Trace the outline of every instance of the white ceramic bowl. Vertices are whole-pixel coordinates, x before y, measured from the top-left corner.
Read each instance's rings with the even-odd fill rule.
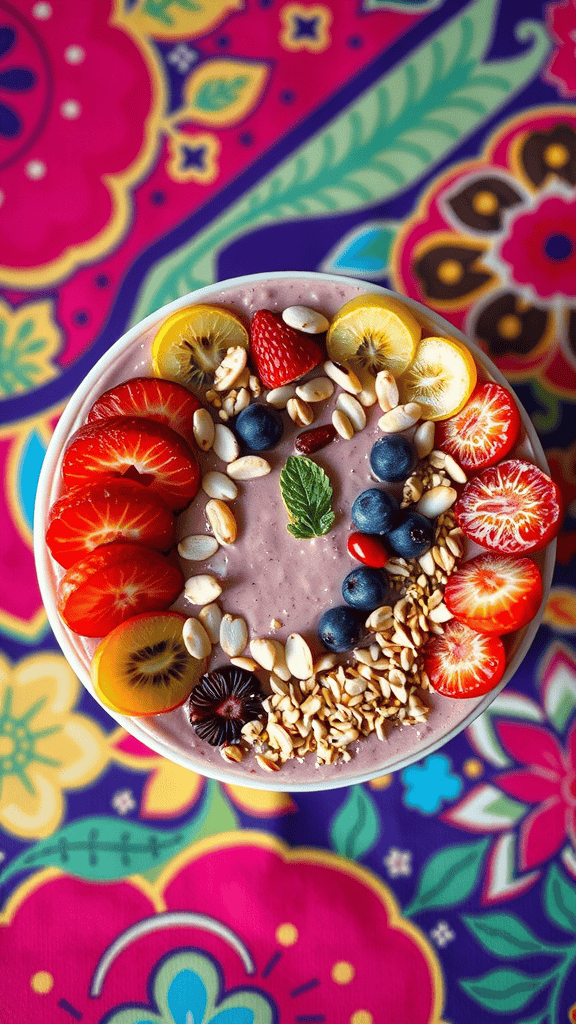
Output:
[[[360,742],[357,753],[349,763],[316,768],[314,755],[288,762],[279,772],[268,774],[246,762],[236,765],[223,760],[219,751],[198,740],[186,719],[184,708],[151,719],[126,717],[104,709],[131,734],[152,749],[183,766],[217,780],[253,788],[280,791],[307,791],[336,788],[362,782],[403,768],[433,752],[466,728],[486,709],[518,669],[537,632],[550,589],[555,559],[555,542],[539,556],[545,594],[538,614],[515,639],[503,681],[496,689],[480,699],[454,700],[433,694],[434,709],[426,725],[396,728],[383,743],[374,737]],[[247,290],[246,313],[261,306],[279,308],[298,302],[314,306],[315,291],[341,287],[340,294],[365,292],[393,293],[381,287],[333,275],[296,272],[251,275],[220,282],[184,296],[160,309],[126,332],[97,363],[72,396],[59,421],[49,445],[40,476],[36,500],[34,528],[35,557],[41,593],[51,627],[66,658],[83,684],[94,696],[89,669],[93,643],[68,631],[57,613],[55,593],[59,570],[49,554],[44,539],[49,509],[60,493],[59,476],[62,452],[70,435],[83,423],[94,400],[106,389],[132,376],[150,374],[149,356],[150,344],[158,324],[177,309],[201,302],[226,302],[226,290]],[[439,333],[462,339],[492,378],[506,386],[506,379],[483,353],[450,324],[414,300],[398,296]],[[541,469],[548,471],[543,449],[525,410],[519,406],[526,434],[529,456]],[[335,296],[333,313],[346,299]],[[289,287],[290,301],[280,299]]]

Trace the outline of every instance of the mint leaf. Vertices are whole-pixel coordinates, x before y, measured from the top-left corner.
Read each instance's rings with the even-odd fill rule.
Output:
[[[308,539],[328,533],[334,522],[335,516],[331,506],[333,490],[327,475],[321,467],[305,456],[289,456],[280,475],[280,485],[282,498],[291,519],[287,529],[296,539]]]

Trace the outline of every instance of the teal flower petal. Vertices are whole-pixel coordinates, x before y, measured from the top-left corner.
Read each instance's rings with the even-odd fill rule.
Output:
[[[191,970],[182,970],[177,973],[169,986],[167,994],[167,1004],[173,1019],[174,1024],[202,1024],[205,1015],[207,1000],[206,987],[202,978],[195,972]]]
[[[461,791],[463,784],[461,778],[452,772],[449,758],[441,754],[432,754],[421,764],[413,765],[403,771],[401,777],[406,789],[403,798],[405,806],[419,810],[425,814],[436,814],[444,801],[451,801],[457,798]]]

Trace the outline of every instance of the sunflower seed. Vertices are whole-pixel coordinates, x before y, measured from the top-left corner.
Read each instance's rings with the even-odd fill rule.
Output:
[[[354,429],[350,420],[346,414],[340,409],[335,409],[332,414],[332,423],[338,434],[345,440],[350,440],[354,435]]]
[[[200,408],[195,411],[193,415],[193,432],[194,438],[199,448],[204,451],[208,451],[212,447],[215,436],[215,424],[208,410],[204,408]]]
[[[349,368],[341,363],[328,360],[324,365],[324,370],[328,377],[329,377],[344,390],[353,394],[359,394],[362,390],[362,385],[356,374]]]
[[[219,544],[215,536],[207,535],[190,535],[178,543],[178,553],[182,558],[193,561],[202,561],[214,555],[218,549]]]
[[[370,407],[376,404],[377,398],[375,384],[375,378],[371,371],[367,368],[363,368],[358,370],[358,378],[362,386],[362,390],[356,396],[361,405],[366,408]]]
[[[215,426],[215,438],[213,444],[213,449],[218,458],[226,463],[230,463],[238,459],[240,452],[240,448],[237,440],[231,429],[218,422]]]
[[[421,406],[417,402],[412,402],[405,405],[400,405],[387,412],[379,419],[378,424],[379,428],[383,431],[392,433],[404,431],[415,424],[420,419],[421,413]]]
[[[445,458],[444,467],[445,470],[454,481],[462,484],[467,482],[467,475],[450,454],[446,454]]]
[[[185,582],[184,591],[185,596],[192,604],[204,606],[214,601],[219,597],[222,592],[222,588],[219,582],[213,575],[207,574],[200,574],[191,577]]]
[[[237,536],[237,523],[234,515],[229,507],[225,502],[218,499],[211,499],[207,504],[205,509],[206,515],[215,536],[221,545],[230,545],[235,543]]]
[[[308,402],[299,397],[295,397],[288,400],[286,407],[286,411],[290,417],[297,426],[308,426],[314,421],[314,411]]]
[[[299,679],[307,679],[312,675],[313,669],[313,661],[312,654],[308,645],[304,639],[300,634],[294,633],[288,636],[285,647],[285,653],[286,663],[292,675]]]
[[[228,475],[236,480],[246,480],[258,478],[267,475],[271,470],[271,465],[263,458],[258,456],[250,455],[237,458],[228,463],[227,470]]]
[[[268,392],[266,396],[266,402],[278,409],[285,409],[289,399],[296,397],[296,390],[294,386],[290,385],[283,385]]]
[[[205,605],[197,615],[203,625],[210,639],[211,643],[215,645],[219,642],[219,634],[222,617],[222,611],[216,603],[212,602]]]
[[[318,334],[327,331],[329,327],[329,321],[323,314],[309,307],[302,305],[294,305],[283,310],[282,314],[282,318],[287,325],[297,330],[310,334]]]
[[[246,622],[241,616],[235,616],[228,613],[223,616],[221,621],[219,633],[219,641],[222,649],[230,658],[240,656],[246,647],[248,642],[248,630]]]
[[[290,679],[292,674],[287,665],[284,645],[279,641],[271,638],[270,642],[273,646],[275,651],[275,656],[273,668],[274,674],[278,676],[281,680],[286,682]]]
[[[343,392],[338,395],[336,402],[336,407],[344,413],[352,425],[355,431],[360,432],[366,425],[366,415],[362,406],[358,400],[352,395],[346,392]]]
[[[428,518],[435,518],[449,509],[453,504],[457,497],[457,491],[450,487],[438,486],[426,491],[418,501],[416,505],[416,510],[420,513]]]
[[[433,421],[423,421],[417,428],[414,435],[414,446],[419,459],[423,459],[428,456],[433,449],[434,445],[435,425]]]
[[[250,643],[250,652],[255,661],[263,668],[269,672],[273,670],[276,657],[276,650],[272,641],[266,638],[255,638]]]
[[[230,660],[231,664],[248,671],[255,672],[259,667],[257,663],[252,658],[245,656],[241,656],[237,657],[231,657]]]
[[[383,412],[387,412],[397,407],[399,403],[399,390],[395,379],[389,370],[383,370],[378,372],[375,379],[375,389],[379,405]]]
[[[183,640],[187,650],[192,657],[200,661],[208,657],[211,652],[211,641],[204,627],[200,621],[194,617],[190,617],[183,623],[182,634]]]
[[[234,500],[238,494],[238,490],[235,484],[229,476],[217,471],[212,471],[205,474],[202,480],[202,488],[209,497],[222,500]]]
[[[314,403],[324,401],[331,397],[334,392],[334,383],[327,377],[319,377],[308,381],[303,384],[296,387],[296,396],[308,403]]]

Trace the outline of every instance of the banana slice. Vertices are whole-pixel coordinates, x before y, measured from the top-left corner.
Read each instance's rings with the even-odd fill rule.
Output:
[[[249,348],[249,332],[239,318],[229,311],[216,306],[198,305],[185,308],[174,313],[159,328],[152,346],[152,364],[155,375],[181,383],[193,391],[200,392],[212,386],[215,372],[230,347]]]
[[[401,403],[416,402],[421,406],[423,419],[435,421],[446,419],[458,413],[466,403],[476,384],[477,372],[474,360],[470,352],[457,340],[438,337],[427,337],[420,342],[412,363],[398,381]]]
[[[408,308],[400,301],[385,295],[370,294],[359,296],[345,304],[338,312],[333,320],[327,335],[326,344],[329,357],[333,362],[348,363],[370,370],[374,374],[387,368],[395,377],[404,372],[411,362],[421,335],[421,326]]]

